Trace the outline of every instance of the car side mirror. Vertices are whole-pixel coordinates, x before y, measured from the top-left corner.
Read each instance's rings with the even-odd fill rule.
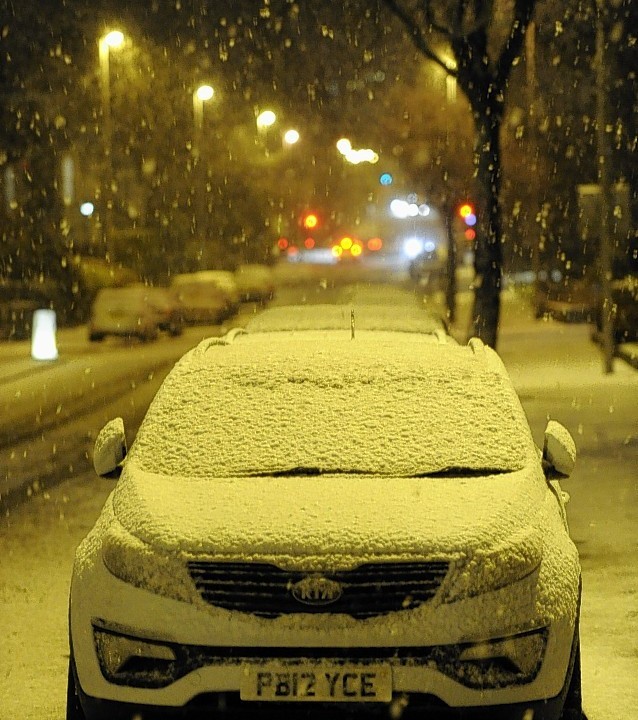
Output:
[[[108,422],[99,432],[94,446],[93,461],[94,469],[99,476],[106,476],[117,471],[119,475],[120,465],[126,456],[127,448],[123,419],[119,417]]]
[[[562,425],[556,421],[550,420],[547,425],[544,436],[544,444],[542,456],[546,475],[557,474],[564,477],[568,477],[574,469],[576,457],[576,445],[569,431]]]

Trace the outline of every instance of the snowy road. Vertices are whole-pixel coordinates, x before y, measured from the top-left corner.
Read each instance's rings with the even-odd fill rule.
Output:
[[[581,624],[584,699],[588,720],[638,720],[638,473],[638,373],[617,360],[615,374],[603,377],[598,351],[590,342],[586,326],[532,322],[517,304],[506,305],[499,350],[517,386],[535,436],[539,443],[548,416],[563,422],[573,432],[580,452],[576,472],[562,487],[572,495],[568,508],[571,530],[582,556],[584,589]],[[114,481],[95,478],[92,473],[81,473],[14,509],[0,520],[0,720],[61,720],[64,716],[66,676],[68,658],[66,620],[68,586],[74,549],[90,527]],[[155,390],[153,381],[131,391],[123,401],[131,422],[140,414]],[[119,410],[113,404],[97,408],[94,422]],[[456,329],[460,335],[464,326],[462,319]]]

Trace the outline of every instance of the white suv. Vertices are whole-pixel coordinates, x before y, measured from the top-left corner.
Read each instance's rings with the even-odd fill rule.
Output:
[[[524,412],[499,357],[477,339],[462,347],[441,333],[311,330],[295,332],[241,332],[204,341],[179,361],[158,392],[127,455],[123,424],[118,418],[107,425],[96,442],[94,464],[99,474],[122,473],[94,528],[78,548],[71,586],[68,718],[213,717],[225,710],[248,711],[363,708],[395,717],[412,710],[464,717],[557,719],[581,717],[579,639],[580,566],[577,551],[568,534],[563,493],[557,480],[572,470],[576,452],[570,434],[555,421],[548,425],[544,450],[535,447]]]

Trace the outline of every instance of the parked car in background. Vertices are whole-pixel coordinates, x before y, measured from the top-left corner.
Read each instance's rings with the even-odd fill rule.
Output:
[[[587,274],[572,272],[568,272],[563,268],[555,267],[550,269],[543,269],[539,271],[533,288],[533,308],[535,317],[540,318],[546,315],[556,319],[571,322],[590,322],[595,318],[596,308],[597,288],[591,277]]]
[[[266,332],[320,330],[341,330],[345,333],[352,335],[361,330],[391,330],[396,332],[447,333],[447,328],[442,318],[414,305],[409,305],[397,312],[397,306],[370,305],[353,303],[338,305],[316,304],[270,307],[261,312],[249,321],[246,328],[249,332]]]
[[[146,341],[154,340],[162,330],[172,335],[178,335],[182,332],[183,322],[183,313],[176,295],[169,288],[149,287],[140,283],[122,287],[103,288],[99,291],[92,305],[88,326],[90,341],[102,341],[106,336],[137,337]]]
[[[249,332],[236,328],[223,337],[204,340],[174,366],[151,404],[128,454],[122,418],[109,422],[96,439],[93,461],[98,475],[121,474],[96,523],[77,550],[71,582],[69,614],[70,632],[67,720],[120,717],[209,718],[230,714],[280,717],[306,704],[328,716],[347,709],[376,710],[385,717],[434,717],[535,718],[549,720],[581,717],[579,631],[580,567],[577,549],[569,536],[560,478],[570,474],[575,460],[574,442],[564,426],[548,422],[543,450],[536,447],[522,407],[499,356],[476,338],[463,347],[442,333],[366,331]]]
[[[235,274],[231,271],[219,270],[208,270],[196,273],[202,281],[210,283],[217,286],[225,294],[228,307],[229,314],[236,312],[239,307],[241,299],[239,289],[236,282]]]
[[[191,273],[179,274],[174,276],[171,282],[171,286],[179,300],[185,322],[189,324],[214,324],[222,321],[234,313],[238,305],[238,297],[233,298],[228,289],[220,286],[220,279],[211,271],[202,271]]]
[[[242,264],[237,267],[235,271],[235,280],[239,291],[240,297],[243,302],[262,302],[273,298],[275,291],[275,286],[273,272],[271,268],[265,265],[259,264]]]

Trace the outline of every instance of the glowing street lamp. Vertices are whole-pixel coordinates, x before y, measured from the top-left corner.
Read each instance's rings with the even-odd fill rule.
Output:
[[[112,200],[111,196],[113,180],[112,141],[110,82],[110,51],[121,47],[124,42],[124,36],[122,32],[114,29],[99,39],[99,59],[102,97],[102,115],[104,152],[106,160],[107,171],[105,181],[104,199],[105,203],[104,214],[104,236],[107,254],[110,250],[111,237],[112,231],[111,224],[111,212]]]
[[[205,84],[198,87],[193,93],[194,136],[193,145],[193,153],[198,154],[201,141],[201,137],[203,126],[203,111],[204,103],[212,99],[214,95],[214,89],[209,85]]]
[[[200,131],[203,125],[203,106],[204,102],[212,99],[214,95],[214,89],[209,85],[201,85],[193,92],[193,103],[194,121],[196,129]]]
[[[256,119],[256,123],[259,130],[264,130],[272,126],[276,122],[277,118],[275,113],[271,110],[265,110],[259,114]]]
[[[298,131],[294,129],[288,129],[284,134],[283,138],[284,142],[288,145],[293,145],[297,143],[300,139],[300,135]]]

